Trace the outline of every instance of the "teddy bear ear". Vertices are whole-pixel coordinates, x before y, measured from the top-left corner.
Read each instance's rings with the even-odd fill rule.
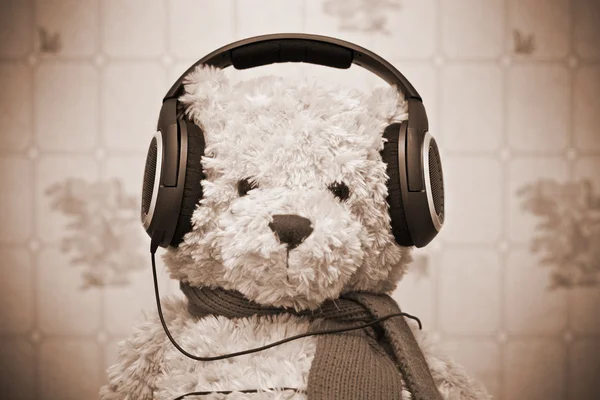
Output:
[[[200,110],[209,108],[212,103],[214,103],[221,93],[227,92],[230,87],[230,82],[223,69],[208,65],[199,65],[183,79],[184,93],[179,99],[180,103],[183,104],[188,114],[195,110]]]
[[[389,86],[384,88],[375,88],[371,94],[366,98],[365,105],[369,111],[378,118],[381,118],[389,123],[398,122],[408,119],[407,118],[408,105],[403,94],[394,86],[392,87]]]

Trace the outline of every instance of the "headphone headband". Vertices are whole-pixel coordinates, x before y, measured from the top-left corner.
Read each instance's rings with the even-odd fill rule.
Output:
[[[431,241],[441,228],[444,219],[443,182],[440,157],[435,140],[430,136],[427,116],[423,102],[417,91],[397,69],[373,52],[348,42],[328,37],[304,34],[275,34],[255,37],[232,43],[209,54],[192,65],[173,85],[164,97],[158,121],[156,137],[149,148],[144,176],[142,211],[142,222],[152,240],[151,246],[154,250],[158,247],[178,246],[185,234],[191,230],[191,217],[202,196],[202,187],[199,183],[204,179],[202,166],[198,162],[204,153],[205,141],[201,127],[178,113],[178,99],[183,91],[183,80],[200,64],[223,68],[233,65],[236,70],[283,62],[303,62],[345,69],[354,63],[372,72],[402,92],[407,102],[409,118],[401,123],[394,123],[388,126],[382,134],[386,141],[381,153],[389,178],[387,182],[389,211],[392,223],[392,232],[398,244],[422,247]]]
[[[238,41],[222,47],[207,55],[195,63],[182,74],[168,91],[163,100],[179,97],[182,91],[184,78],[200,64],[212,65],[218,68],[225,68],[231,65],[237,69],[246,69],[275,63],[292,62],[303,62],[343,69],[347,69],[354,63],[372,72],[391,85],[396,85],[408,99],[416,99],[420,101],[421,97],[409,81],[392,65],[384,59],[371,51],[349,42],[324,36],[305,34],[291,33],[289,34],[274,34],[258,36]]]

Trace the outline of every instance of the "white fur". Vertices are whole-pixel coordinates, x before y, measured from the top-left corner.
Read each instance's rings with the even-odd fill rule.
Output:
[[[382,132],[389,123],[406,118],[406,103],[395,89],[377,90],[370,97],[357,91],[332,87],[314,82],[265,77],[231,86],[222,70],[198,69],[189,77],[185,95],[181,99],[190,118],[204,129],[206,140],[206,154],[201,161],[208,178],[202,182],[204,197],[192,218],[194,229],[176,251],[171,251],[166,259],[174,278],[186,280],[195,285],[212,285],[236,290],[258,303],[302,309],[315,308],[326,299],[334,299],[345,290],[368,290],[386,292],[393,290],[411,258],[408,249],[396,245],[389,229],[389,217],[385,199],[387,195],[385,166],[379,153],[383,146]],[[274,214],[296,214],[312,220],[314,231],[304,242],[291,252],[287,269],[285,246],[279,243],[268,226]],[[328,186],[337,181],[346,183],[350,189],[350,198],[344,203],[333,196]],[[259,186],[240,199],[237,192],[237,182],[248,177]]]
[[[290,342],[267,350],[226,360],[207,362],[194,361],[183,356],[173,347],[164,333],[156,315],[134,330],[130,338],[119,344],[121,360],[109,369],[110,384],[102,388],[100,397],[104,400],[121,400],[126,398],[144,400],[170,400],[182,394],[195,391],[228,390],[256,388],[290,387],[305,391],[311,362],[314,356],[317,338],[309,337]],[[306,332],[309,323],[306,319],[287,315],[233,319],[209,316],[200,320],[192,318],[187,312],[185,300],[168,298],[163,300],[163,307],[171,332],[182,347],[193,354],[206,357],[235,352],[261,346],[295,335]],[[413,331],[430,367],[432,374],[444,400],[477,400],[490,398],[483,387],[471,379],[461,367],[439,354],[423,332],[415,328]],[[305,400],[306,396],[302,392],[284,391],[275,391],[256,394],[233,393],[228,395],[215,394],[196,397],[199,399],[282,399]],[[411,394],[403,389],[403,400],[411,400]]]
[[[327,299],[335,299],[344,291],[363,290],[390,294],[411,260],[410,249],[398,246],[391,235],[387,205],[386,170],[380,154],[384,141],[382,134],[386,125],[406,119],[406,101],[394,88],[376,90],[370,95],[321,83],[266,77],[231,85],[224,72],[209,67],[196,69],[186,80],[185,93],[180,100],[187,115],[203,129],[206,142],[205,154],[201,160],[206,176],[202,182],[203,198],[192,216],[193,229],[177,249],[170,249],[164,258],[172,277],[195,285],[217,287],[239,291],[249,299],[262,304],[314,310]],[[101,389],[101,399],[170,399],[188,391],[291,387],[305,390],[317,339],[312,337],[234,359],[211,362],[197,362],[180,355],[167,340],[157,317],[141,325],[121,347],[119,360],[109,371],[110,384]],[[289,315],[235,319],[209,316],[199,320],[188,315],[183,301],[168,301],[165,307],[172,333],[182,346],[194,354],[210,356],[256,347],[306,331],[309,321]],[[423,341],[423,350],[444,399],[486,399],[485,391],[453,363],[434,355],[430,345]],[[313,231],[300,245],[288,253],[268,226],[275,214],[295,214],[311,220]],[[273,393],[202,396],[198,398],[235,398],[304,399],[303,393],[279,392]],[[345,182],[351,191],[346,202],[336,198],[327,187],[335,182]],[[243,197],[238,196],[237,183],[243,179],[249,179],[258,186]]]

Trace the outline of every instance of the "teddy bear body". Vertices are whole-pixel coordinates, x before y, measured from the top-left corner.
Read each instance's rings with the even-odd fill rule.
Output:
[[[137,328],[125,345],[126,352],[120,355],[133,362],[115,365],[109,374],[113,386],[108,385],[103,388],[102,399],[124,399],[126,394],[137,399],[171,399],[199,388],[203,391],[220,391],[275,388],[292,388],[300,390],[278,390],[271,393],[248,394],[232,393],[197,397],[203,399],[237,399],[241,398],[280,399],[303,399],[309,371],[316,346],[316,338],[307,337],[259,352],[223,360],[204,362],[192,360],[182,356],[165,335],[158,318],[153,318]],[[188,313],[185,300],[167,297],[163,302],[165,317],[169,324],[171,333],[186,350],[200,356],[214,356],[259,347],[288,337],[306,332],[309,324],[308,319],[287,314],[281,315],[231,319],[223,317],[208,316],[199,320]],[[127,382],[118,382],[124,375],[129,377]]]
[[[192,360],[179,353],[167,338],[157,317],[153,317],[136,327],[133,334],[121,345],[120,362],[111,367],[109,374],[110,383],[101,389],[101,400],[131,399],[150,400],[172,400],[183,394],[195,391],[234,391],[229,394],[216,394],[186,397],[186,399],[243,399],[304,400],[308,377],[317,342],[315,337],[309,336],[262,351],[228,359],[206,362]],[[309,324],[308,318],[285,314],[281,315],[230,319],[220,316],[209,316],[199,319],[189,314],[186,300],[171,297],[163,299],[166,320],[174,337],[188,351],[196,355],[207,357],[241,351],[266,345],[285,338],[307,332]],[[415,329],[414,333],[424,353],[436,383],[445,400],[464,399],[472,400],[489,398],[484,389],[471,380],[463,369],[436,352],[424,334]],[[260,393],[242,393],[241,390],[259,388],[265,391]],[[403,389],[402,400],[412,400],[410,392]]]
[[[318,310],[321,304],[348,292],[392,293],[411,260],[410,249],[397,245],[390,231],[390,219],[387,208],[386,167],[381,158],[383,128],[392,123],[406,119],[407,102],[395,88],[377,89],[370,95],[321,83],[266,77],[231,85],[222,70],[200,67],[189,76],[180,102],[186,115],[202,128],[207,143],[201,162],[206,178],[202,180],[203,196],[192,217],[193,228],[178,247],[169,249],[164,258],[173,278],[194,286],[217,288],[239,292],[250,301],[266,306],[303,310]],[[154,317],[141,324],[121,346],[118,362],[109,369],[109,384],[101,389],[101,399],[171,399],[192,391],[235,391],[229,395],[213,394],[196,398],[228,399],[239,398],[305,399],[308,379],[318,342],[316,336],[307,337],[259,352],[223,360],[203,362],[186,358],[169,342],[158,319]],[[208,357],[256,348],[309,330],[310,319],[289,314],[232,318],[216,315],[197,317],[189,312],[186,299],[162,299],[166,321],[176,341],[191,354]],[[457,365],[436,354],[420,332],[412,329],[443,399],[488,399],[487,392]],[[292,246],[286,246],[284,234],[272,225],[285,215],[306,223],[306,234]],[[247,389],[271,390],[256,394],[238,392]],[[411,395],[403,386],[402,399],[410,399]]]

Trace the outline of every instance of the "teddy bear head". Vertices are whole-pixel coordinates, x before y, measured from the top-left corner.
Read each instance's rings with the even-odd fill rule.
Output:
[[[410,249],[397,245],[391,232],[387,201],[386,166],[379,154],[384,145],[383,131],[387,125],[407,118],[407,106],[403,95],[393,87],[377,89],[369,94],[308,79],[295,79],[268,76],[232,84],[225,71],[209,67],[199,67],[186,77],[185,92],[180,99],[183,113],[203,130],[206,148],[200,161],[206,178],[201,181],[203,195],[192,216],[192,228],[178,247],[168,251],[164,259],[173,277],[196,286],[207,286],[239,291],[248,299],[264,305],[302,309],[315,309],[325,300],[338,298],[344,292],[358,290],[385,293],[393,290],[411,260]]]

